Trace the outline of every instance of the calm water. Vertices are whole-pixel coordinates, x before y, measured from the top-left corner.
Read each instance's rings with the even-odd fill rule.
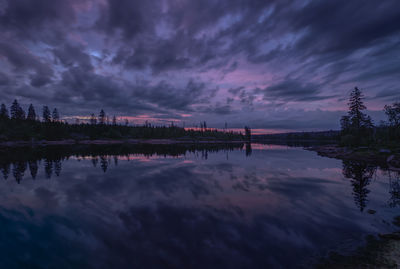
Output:
[[[6,179],[0,182],[0,268],[285,268],[308,267],[313,260],[331,250],[347,250],[363,242],[365,235],[393,231],[392,218],[400,213],[400,178],[398,174],[363,164],[319,157],[316,153],[293,147],[253,144],[252,149],[239,146],[227,148],[208,146],[199,150],[173,146],[129,148],[44,149],[33,150],[23,149],[1,153],[0,168]],[[369,209],[377,210],[375,214],[368,214]]]

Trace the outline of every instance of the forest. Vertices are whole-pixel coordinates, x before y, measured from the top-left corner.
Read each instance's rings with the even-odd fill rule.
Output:
[[[174,139],[178,138],[192,140],[239,140],[250,139],[251,135],[251,128],[245,127],[245,135],[231,131],[220,131],[211,128],[207,128],[206,122],[201,123],[201,128],[191,129],[187,129],[176,126],[172,123],[168,126],[155,126],[148,123],[141,125],[131,125],[126,121],[122,124],[118,124],[115,115],[111,122],[102,108],[97,118],[93,113],[89,118],[89,122],[78,122],[71,124],[60,119],[59,111],[56,108],[51,112],[48,106],[44,106],[42,110],[42,117],[40,118],[32,104],[28,108],[27,114],[16,99],[12,104],[9,112],[5,104],[2,104],[0,108],[0,141],[38,141],[42,140],[53,141],[69,139],[80,140],[113,139]]]

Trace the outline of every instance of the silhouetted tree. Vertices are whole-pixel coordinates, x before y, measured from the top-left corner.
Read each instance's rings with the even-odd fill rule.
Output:
[[[387,115],[389,123],[392,126],[399,127],[400,125],[400,102],[396,102],[391,105],[385,105],[384,110],[385,110],[385,114]]]
[[[50,111],[48,107],[49,106],[43,106],[43,112],[42,114],[43,122],[47,123],[51,122],[51,116]]]
[[[129,120],[127,119],[125,119],[125,126],[128,126],[129,124]]]
[[[112,121],[113,126],[116,126],[117,124],[117,120],[115,115],[114,114]]]
[[[247,141],[251,141],[251,131],[250,127],[246,126],[244,127],[245,131],[245,138]]]
[[[343,116],[342,115],[341,121],[340,119],[341,129],[342,133],[345,134],[349,132],[350,132],[351,125],[350,121],[350,117],[347,115]]]
[[[371,128],[373,127],[372,121],[370,117],[362,112],[362,111],[366,109],[366,107],[363,102],[364,97],[361,91],[361,90],[356,87],[355,87],[353,91],[351,92],[349,101],[348,106],[349,104],[349,110],[348,114],[351,128],[358,134],[359,134],[361,130]]]
[[[36,113],[34,108],[32,104],[31,103],[28,109],[27,121],[28,120],[35,121],[36,119]]]
[[[58,122],[60,119],[59,113],[57,109],[58,108],[54,108],[53,112],[52,113],[52,118],[53,122]]]
[[[102,108],[99,114],[99,124],[105,125],[106,115],[103,109]]]
[[[11,118],[17,120],[24,120],[25,118],[25,113],[21,106],[19,104],[17,100],[14,100],[14,101],[11,106],[10,110],[11,114]]]
[[[5,105],[6,104],[1,104],[0,111],[0,119],[9,119],[9,114],[7,109]]]
[[[90,119],[90,124],[92,125],[96,125],[97,124],[97,120],[95,114],[92,113]]]

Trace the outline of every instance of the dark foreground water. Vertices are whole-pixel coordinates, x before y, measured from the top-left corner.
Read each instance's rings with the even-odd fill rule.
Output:
[[[169,146],[114,147],[23,149],[1,152],[0,168],[6,180],[0,181],[0,268],[283,268],[310,267],[314,260],[332,250],[346,250],[363,243],[366,234],[389,232],[395,229],[391,222],[392,218],[400,213],[400,175],[369,165],[320,157],[316,153],[293,147],[252,144],[252,148],[242,146],[205,146],[199,149],[173,145]],[[372,209],[376,214],[367,213]]]

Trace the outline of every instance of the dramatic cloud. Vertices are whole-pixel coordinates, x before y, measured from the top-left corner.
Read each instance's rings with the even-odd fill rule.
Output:
[[[206,120],[211,127],[223,127],[226,121],[231,128],[249,125],[254,128],[289,130],[328,129],[338,128],[338,119],[345,109],[348,93],[355,86],[364,89],[370,114],[377,121],[383,119],[381,111],[384,105],[400,98],[398,80],[400,65],[398,54],[400,47],[400,4],[397,0],[380,1],[308,1],[210,0],[202,1],[76,0],[0,0],[0,101],[9,104],[15,97],[25,106],[31,103],[38,106],[45,104],[57,106],[65,118],[86,116],[104,108],[108,114],[129,117],[138,122],[146,120],[162,123],[169,121],[185,122],[187,126]],[[326,114],[325,120],[317,115]]]

